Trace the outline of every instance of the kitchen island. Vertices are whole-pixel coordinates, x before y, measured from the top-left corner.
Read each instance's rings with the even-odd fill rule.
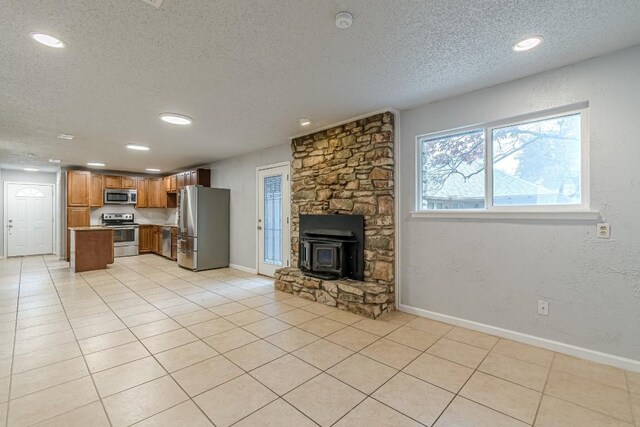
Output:
[[[71,271],[78,272],[106,269],[108,264],[114,263],[114,253],[113,230],[107,227],[95,226],[93,227],[70,227],[70,267]]]

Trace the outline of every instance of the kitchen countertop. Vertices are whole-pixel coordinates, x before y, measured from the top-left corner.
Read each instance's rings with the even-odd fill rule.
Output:
[[[172,223],[166,224],[161,224],[145,223],[141,223],[140,226],[156,226],[165,227],[165,226],[169,227],[173,227],[177,228],[179,226],[176,224],[170,224]]]
[[[69,227],[69,230],[74,231],[106,231],[106,230],[110,231],[114,230],[112,228],[101,226],[92,226],[86,227]]]

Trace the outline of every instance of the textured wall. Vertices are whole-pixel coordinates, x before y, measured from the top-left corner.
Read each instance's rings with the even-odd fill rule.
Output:
[[[267,149],[253,152],[223,161],[213,163],[207,166],[211,171],[212,175],[211,180],[212,187],[231,189],[230,204],[231,215],[230,234],[231,238],[230,247],[230,263],[252,269],[257,268],[256,261],[256,231],[257,221],[256,214],[257,210],[256,167],[292,160],[288,142]]]
[[[401,187],[400,213],[401,223],[401,303],[416,307],[608,353],[640,360],[640,202],[640,120],[640,46],[542,74],[401,112],[401,164],[399,168]],[[415,136],[589,100],[591,208],[602,212],[603,219],[611,223],[611,240],[596,239],[596,223],[542,221],[430,220],[411,218],[409,212],[415,208]],[[537,299],[550,300],[549,317],[537,315]]]
[[[395,285],[394,268],[395,262],[394,181],[394,114],[385,112],[292,140],[291,147],[293,157],[292,168],[292,265],[297,265],[298,255],[298,231],[300,214],[325,214],[334,213],[363,215],[365,220],[365,281],[391,286]]]

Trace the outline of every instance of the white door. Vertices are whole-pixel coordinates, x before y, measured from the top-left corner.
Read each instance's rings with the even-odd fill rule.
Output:
[[[258,180],[258,216],[257,220],[258,238],[258,273],[273,277],[275,272],[279,268],[289,266],[290,254],[291,250],[289,217],[290,213],[290,202],[289,163],[258,168],[257,174]]]
[[[7,212],[6,220],[7,256],[20,256],[44,254],[51,254],[53,250],[53,186],[45,184],[21,184],[7,183]]]

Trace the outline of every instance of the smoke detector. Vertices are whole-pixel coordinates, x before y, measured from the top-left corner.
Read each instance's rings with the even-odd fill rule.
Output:
[[[142,0],[142,1],[155,7],[158,8],[160,7],[163,1],[164,0]]]
[[[349,28],[352,24],[353,20],[353,17],[351,13],[344,11],[342,11],[337,14],[335,18],[335,23],[338,28],[343,29]]]

